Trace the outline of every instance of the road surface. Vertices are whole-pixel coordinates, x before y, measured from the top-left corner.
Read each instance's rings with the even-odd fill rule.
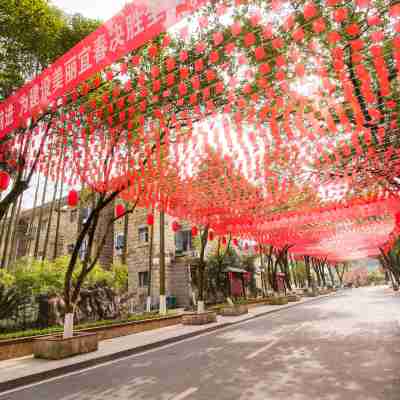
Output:
[[[346,290],[338,295],[300,306],[165,347],[61,377],[1,396],[1,400],[222,400],[400,400],[400,296],[385,291],[383,287]]]

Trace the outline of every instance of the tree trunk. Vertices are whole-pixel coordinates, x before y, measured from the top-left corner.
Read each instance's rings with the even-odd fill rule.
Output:
[[[2,248],[4,236],[7,224],[7,218],[3,218],[5,219],[1,220],[1,224],[0,241],[0,249]],[[2,266],[4,265],[0,264],[0,268],[4,267]],[[5,214],[8,214],[8,210],[7,208],[7,213]]]
[[[17,240],[16,238],[19,225],[19,220],[22,204],[23,197],[23,193],[22,193],[18,201],[18,205],[13,225],[13,229],[11,237],[11,244],[9,256],[8,260],[7,265],[11,265],[15,259],[15,255],[17,250],[17,243],[19,239]]]
[[[154,229],[154,223],[150,226],[149,249],[149,257],[148,261],[149,265],[149,272],[148,289],[146,306],[146,310],[147,312],[151,312],[152,297],[152,288],[151,290],[152,284],[152,278],[153,258],[153,249]]]
[[[126,265],[127,264],[128,244],[129,223],[129,215],[127,214],[124,218],[124,239],[123,248],[122,252],[121,259],[122,264]]]
[[[159,311],[161,315],[165,315],[167,313],[166,296],[166,288],[165,283],[166,285],[165,266],[165,212],[162,210],[160,210],[160,245],[159,264],[160,270],[159,274],[160,278],[160,309]]]
[[[74,319],[74,308],[71,310],[66,311],[64,319],[64,324],[63,337],[64,339],[68,339],[73,337]]]
[[[313,282],[311,273],[310,256],[304,256],[305,268],[306,269],[307,283],[308,289],[312,289],[313,287]]]
[[[202,313],[205,309],[204,302],[205,298],[204,294],[205,274],[205,252],[208,241],[208,236],[209,228],[210,227],[206,226],[203,231],[201,235],[201,243],[200,256],[198,268],[198,297],[197,301],[198,309],[198,313]]]
[[[27,248],[27,255],[30,256],[31,246],[34,240],[33,229],[35,226],[35,219],[36,215],[38,198],[40,186],[40,177],[38,174],[37,179],[36,188],[35,192],[34,201],[33,205],[31,219],[30,217],[30,222],[28,228],[28,235],[29,233]],[[35,233],[36,235],[36,230]]]
[[[48,221],[45,238],[43,248],[42,260],[43,262],[46,258],[49,241],[50,235],[51,225],[53,214],[55,204],[57,195],[59,179],[57,179],[54,190],[53,194],[53,198],[51,203],[50,208],[48,219]]]
[[[14,202],[11,209],[11,213],[9,218],[9,222],[7,228],[6,234],[3,251],[2,262],[1,264],[2,268],[7,268],[7,261],[8,251],[10,240],[10,235],[12,226],[12,222],[14,219],[15,214],[17,205],[17,202]]]
[[[58,256],[58,250],[59,234],[61,218],[61,208],[63,193],[64,181],[62,180],[61,182],[59,196],[57,204],[57,219],[56,226],[55,239],[53,253],[53,259],[56,259]],[[63,174],[61,175],[64,175],[64,171]]]
[[[38,256],[40,240],[42,223],[43,221],[43,215],[47,189],[48,181],[48,175],[46,175],[42,195],[41,204],[39,212],[39,218],[36,236],[34,251],[34,258],[37,258]]]
[[[330,277],[332,284],[333,288],[335,286],[335,282],[334,275],[332,271],[332,267],[333,266],[329,265],[327,266]]]

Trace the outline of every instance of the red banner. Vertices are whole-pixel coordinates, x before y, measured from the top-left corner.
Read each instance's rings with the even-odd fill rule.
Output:
[[[4,137],[7,133],[21,126],[23,122],[27,120],[66,93],[71,91],[88,78],[111,64],[126,54],[141,46],[164,31],[207,2],[207,0],[140,0],[125,6],[123,10],[83,40],[61,57],[34,80],[26,84],[13,95],[0,104],[0,138]]]

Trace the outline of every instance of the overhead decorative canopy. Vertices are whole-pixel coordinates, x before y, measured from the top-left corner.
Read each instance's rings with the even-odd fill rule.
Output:
[[[398,233],[396,219],[400,206],[398,195],[399,153],[400,3],[377,0],[258,1],[254,0],[170,0],[134,2],[65,55],[47,70],[0,105],[0,131],[2,158],[13,165],[19,152],[27,143],[32,165],[39,149],[38,171],[54,179],[62,179],[76,187],[83,185],[100,192],[121,191],[121,198],[136,202],[145,207],[156,207],[196,225],[209,225],[217,235],[230,235],[280,247],[290,244],[293,255],[305,254],[337,261],[377,255],[380,247],[389,246]]]

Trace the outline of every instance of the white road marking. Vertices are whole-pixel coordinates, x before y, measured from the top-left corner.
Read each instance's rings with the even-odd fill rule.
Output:
[[[280,340],[278,339],[274,339],[267,345],[261,348],[245,357],[246,360],[249,360],[256,357],[256,356],[272,347],[274,345]]]
[[[253,352],[246,356],[245,359],[248,360],[255,358],[255,357],[264,352],[273,346],[278,342],[282,339],[281,338],[278,338],[271,340],[268,344]],[[302,328],[304,324],[302,323],[297,327],[290,331],[289,333],[293,333],[297,331]],[[276,334],[280,334],[285,329],[281,329],[277,331]]]
[[[189,396],[198,391],[198,388],[193,387],[191,388],[190,388],[176,396],[170,399],[171,400],[181,400],[185,399]]]

